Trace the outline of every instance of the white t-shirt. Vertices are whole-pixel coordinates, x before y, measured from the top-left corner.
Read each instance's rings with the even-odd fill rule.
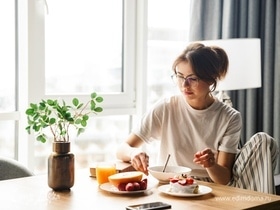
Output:
[[[144,141],[148,143],[154,140],[160,140],[160,149],[158,161],[160,165],[164,164],[168,153],[171,155],[168,165],[176,165],[185,166],[194,169],[203,169],[200,165],[193,163],[194,154],[206,148],[210,148],[216,155],[218,150],[230,153],[238,153],[238,144],[240,140],[242,121],[240,113],[236,110],[228,106],[221,102],[216,98],[213,104],[205,110],[198,110],[194,109],[187,103],[182,95],[176,95],[169,98],[163,99],[154,105],[150,111],[145,114],[137,127],[133,131],[133,133],[140,137]]]

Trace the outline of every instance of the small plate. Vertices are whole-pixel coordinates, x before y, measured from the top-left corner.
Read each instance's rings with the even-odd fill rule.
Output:
[[[166,194],[173,196],[182,197],[195,197],[204,195],[209,193],[212,192],[212,188],[206,186],[200,185],[199,186],[199,192],[197,194],[189,193],[180,193],[170,192],[170,186],[168,183],[167,185],[163,185],[159,187],[158,188],[159,191]]]
[[[119,191],[115,186],[108,182],[106,183],[104,183],[99,186],[102,190],[112,193],[117,194],[133,194],[142,193],[147,191],[151,189],[154,186],[152,186],[148,184],[148,185],[146,190],[130,191]]]

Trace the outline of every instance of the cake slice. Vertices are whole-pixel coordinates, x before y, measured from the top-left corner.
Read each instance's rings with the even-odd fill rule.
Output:
[[[176,176],[170,179],[170,183],[169,181],[170,187],[170,192],[177,193],[189,193],[198,194],[199,190],[199,186],[195,181],[193,178],[189,177],[185,174],[181,174],[183,175]]]

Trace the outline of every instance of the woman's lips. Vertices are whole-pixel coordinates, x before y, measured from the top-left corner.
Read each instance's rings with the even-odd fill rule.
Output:
[[[194,93],[192,91],[188,90],[182,90],[183,94],[186,95],[192,95]]]

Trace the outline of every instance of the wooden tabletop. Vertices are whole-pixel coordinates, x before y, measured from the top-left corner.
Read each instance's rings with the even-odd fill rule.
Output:
[[[46,209],[51,210],[75,210],[80,209],[125,210],[125,206],[136,204],[159,201],[165,202],[172,205],[172,209],[178,210],[193,209],[191,210],[201,209],[205,210],[220,209],[227,209],[231,210],[238,209],[280,209],[280,196],[262,193],[210,183],[199,182],[200,185],[208,186],[212,188],[212,192],[203,196],[195,197],[175,197],[161,193],[158,189],[159,185],[152,177],[148,176],[148,182],[155,187],[141,194],[126,195],[114,194],[100,189],[95,179],[89,176],[89,169],[77,171],[75,175],[75,183],[70,191],[60,192],[56,192],[49,188],[47,184],[47,175],[39,175],[31,177],[0,181],[0,198],[2,210],[26,210],[42,210]]]

